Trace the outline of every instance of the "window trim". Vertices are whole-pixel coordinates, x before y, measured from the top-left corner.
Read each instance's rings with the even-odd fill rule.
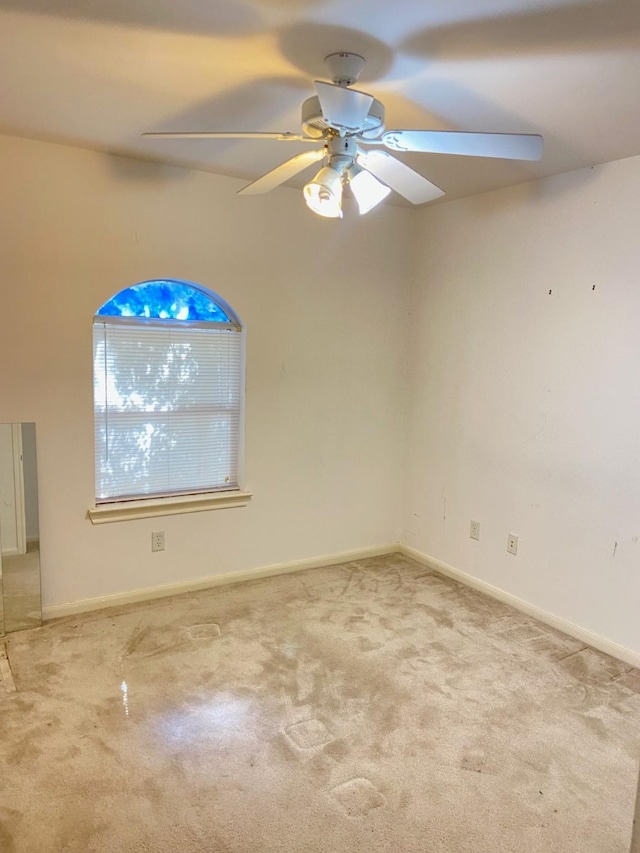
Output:
[[[243,488],[244,479],[246,428],[245,423],[246,401],[246,331],[244,325],[235,311],[223,298],[203,285],[183,279],[169,278],[144,280],[135,284],[148,284],[164,281],[182,284],[199,291],[214,302],[229,317],[229,322],[215,321],[179,320],[172,318],[152,318],[94,314],[92,325],[114,324],[165,327],[171,325],[183,328],[187,327],[209,329],[213,326],[235,331],[241,336],[240,355],[239,441],[237,467],[237,486],[227,489],[221,488],[209,491],[155,495],[151,497],[135,496],[125,499],[99,502],[95,493],[92,506],[87,510],[87,517],[94,524],[164,516],[246,506],[251,500],[253,493]]]
[[[136,499],[108,503],[96,504],[87,511],[87,515],[93,524],[97,524],[205,511],[246,506],[251,501],[252,493],[239,489],[231,490],[145,499]]]

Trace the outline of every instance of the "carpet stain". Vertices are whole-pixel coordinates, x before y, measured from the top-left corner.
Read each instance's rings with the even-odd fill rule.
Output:
[[[16,849],[13,839],[7,828],[0,822],[0,850],[4,853],[15,853]]]
[[[305,750],[317,748],[322,746],[333,740],[333,736],[322,721],[315,719],[310,719],[286,727],[285,732],[289,738],[297,748]]]
[[[221,633],[219,625],[215,623],[208,623],[210,624],[195,625],[188,628],[189,637],[196,640],[205,639],[210,639],[219,637]]]
[[[349,817],[365,817],[371,810],[386,806],[386,799],[367,778],[358,777],[331,788],[331,793]]]

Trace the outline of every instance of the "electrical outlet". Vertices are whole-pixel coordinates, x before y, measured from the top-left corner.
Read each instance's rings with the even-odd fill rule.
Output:
[[[480,522],[472,520],[470,522],[470,538],[476,540],[480,540]]]
[[[151,548],[152,552],[163,551],[165,548],[165,535],[163,530],[158,532],[152,532],[152,543]]]
[[[513,534],[508,534],[507,547],[507,552],[514,555],[517,555],[518,543],[518,537]]]

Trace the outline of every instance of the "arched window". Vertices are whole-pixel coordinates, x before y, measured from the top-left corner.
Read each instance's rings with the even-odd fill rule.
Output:
[[[200,285],[174,280],[156,280],[138,283],[117,293],[98,310],[93,321],[96,499],[97,504],[120,501],[237,489],[243,406],[243,365],[242,326],[236,314],[220,297]]]

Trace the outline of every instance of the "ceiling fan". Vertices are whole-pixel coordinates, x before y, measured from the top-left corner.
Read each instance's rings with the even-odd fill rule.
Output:
[[[342,189],[348,185],[356,199],[361,214],[368,212],[393,190],[414,204],[422,204],[443,196],[445,192],[384,149],[401,152],[424,152],[519,160],[540,160],[544,142],[538,134],[525,134],[415,130],[384,130],[385,109],[382,103],[369,94],[350,88],[357,81],[365,62],[363,56],[339,51],[324,58],[333,83],[315,81],[316,95],[305,100],[302,106],[302,134],[266,132],[155,132],[142,135],[158,138],[264,139],[310,143],[317,147],[294,156],[240,190],[239,194],[257,194],[272,190],[314,163],[324,162],[318,173],[304,188],[305,203],[315,212],[326,217],[342,217]]]

